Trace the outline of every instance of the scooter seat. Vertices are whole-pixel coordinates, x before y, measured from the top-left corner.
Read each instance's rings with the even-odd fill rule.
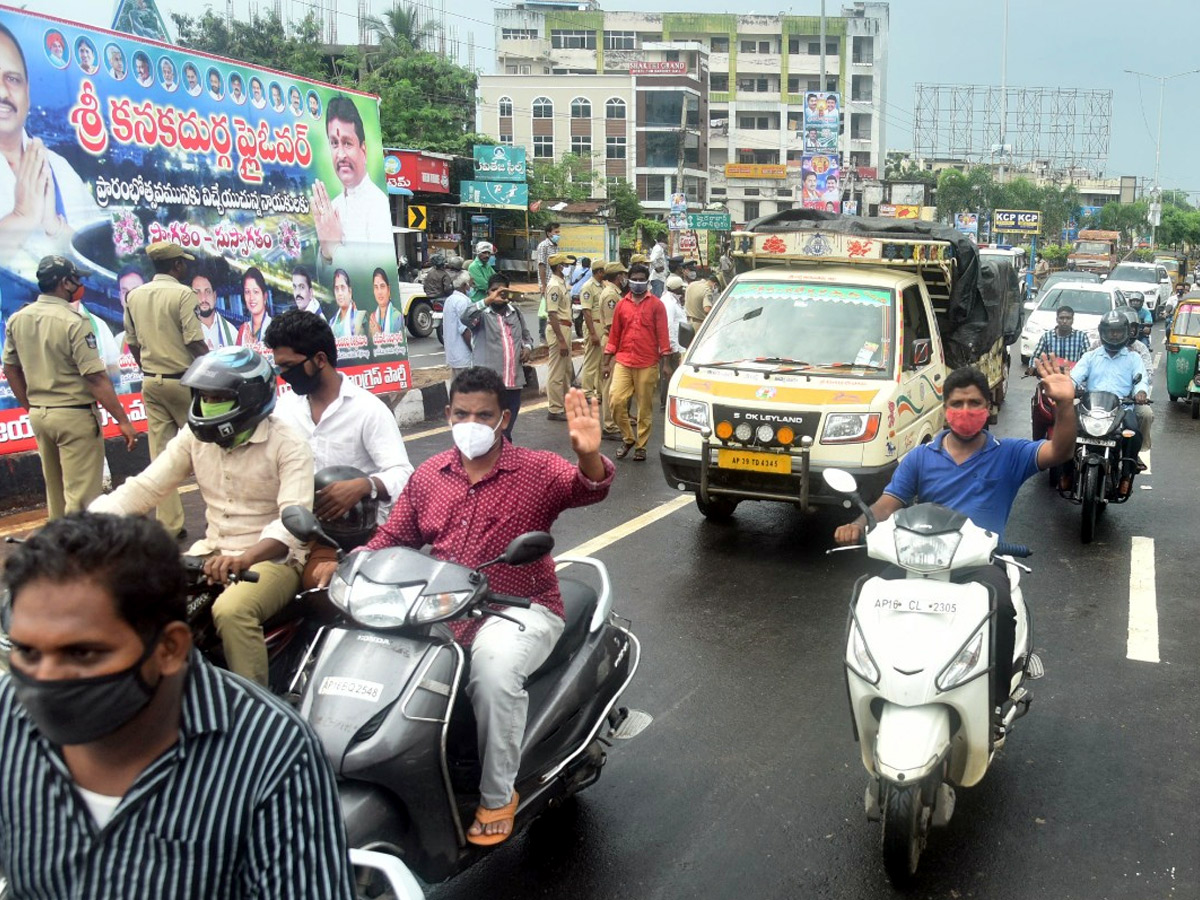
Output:
[[[599,596],[591,586],[585,583],[568,578],[560,578],[559,582],[565,616],[565,628],[551,653],[544,663],[527,678],[527,684],[534,682],[545,674],[565,663],[585,639],[591,619],[599,600]]]

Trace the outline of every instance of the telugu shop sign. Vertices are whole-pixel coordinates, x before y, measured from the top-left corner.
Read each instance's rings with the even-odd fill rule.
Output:
[[[787,169],[786,165],[768,164],[742,164],[726,163],[724,170],[726,178],[748,178],[787,179]]]

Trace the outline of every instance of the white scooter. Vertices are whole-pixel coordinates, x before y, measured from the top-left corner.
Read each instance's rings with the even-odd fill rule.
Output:
[[[1041,662],[1033,652],[1031,623],[1020,587],[1020,570],[1032,571],[1012,558],[1031,555],[1027,548],[998,542],[998,537],[945,506],[926,503],[907,507],[880,524],[859,496],[853,475],[831,468],[822,474],[831,488],[850,497],[867,515],[867,555],[905,570],[903,578],[866,577],[859,580],[851,606],[844,662],[852,715],[864,765],[871,776],[864,797],[868,820],[882,822],[882,853],[886,875],[898,888],[912,884],[930,827],[947,825],[954,811],[956,787],[970,787],[981,781],[1016,719],[1027,714],[1032,697],[1022,683],[1042,676]],[[1004,560],[1017,616],[1011,691],[995,716],[989,695],[992,676],[994,603],[988,588],[980,583],[952,583],[952,572],[990,565],[996,560]]]

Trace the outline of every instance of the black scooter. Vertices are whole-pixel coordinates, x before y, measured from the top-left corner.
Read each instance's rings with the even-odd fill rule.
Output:
[[[329,599],[346,614],[343,623],[323,629],[297,677],[304,686],[299,710],[320,737],[337,773],[342,807],[351,847],[394,854],[428,883],[445,880],[480,859],[486,851],[465,841],[477,804],[480,775],[475,720],[465,689],[469,659],[444,622],[485,614],[503,615],[503,607],[528,607],[530,600],[493,594],[483,570],[492,564],[524,565],[548,555],[554,544],[550,534],[535,532],[517,537],[500,557],[476,569],[444,562],[407,548],[355,552],[342,560],[329,588]],[[650,715],[616,706],[639,665],[640,642],[612,611],[612,590],[604,564],[587,558],[562,557],[557,562],[589,565],[599,576],[601,591],[569,578],[559,579],[566,615],[566,628],[547,661],[528,678],[529,707],[516,788],[521,797],[514,830],[598,780],[611,740],[633,738],[651,722]],[[283,524],[299,539],[333,545],[309,510],[291,506],[284,511]]]

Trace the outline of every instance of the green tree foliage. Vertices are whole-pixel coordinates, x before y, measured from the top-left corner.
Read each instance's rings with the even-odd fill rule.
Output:
[[[209,9],[199,16],[172,14],[179,44],[184,47],[275,69],[316,80],[329,81],[333,75],[330,62],[322,50],[320,25],[313,12],[289,29],[273,11],[253,16],[248,21],[236,20],[229,22]]]
[[[614,215],[620,228],[625,229],[631,227],[637,219],[644,218],[644,211],[641,205],[635,189],[631,183],[625,179],[619,178],[609,185],[607,192],[608,199],[614,204]]]
[[[392,59],[424,51],[432,51],[434,40],[440,30],[438,23],[428,20],[422,21],[420,10],[414,5],[397,3],[380,16],[371,16],[366,19],[366,27],[377,39],[378,45],[368,53],[368,62],[374,65],[384,63]]]
[[[988,167],[977,166],[964,173],[950,169],[943,170],[938,177],[936,193],[938,216],[950,220],[958,212],[1002,209],[1035,210],[1042,212],[1041,238],[1055,241],[1069,220],[1077,215],[1079,210],[1079,198],[1074,186],[1039,185],[1027,179],[1019,177],[1003,183],[997,181]]]

